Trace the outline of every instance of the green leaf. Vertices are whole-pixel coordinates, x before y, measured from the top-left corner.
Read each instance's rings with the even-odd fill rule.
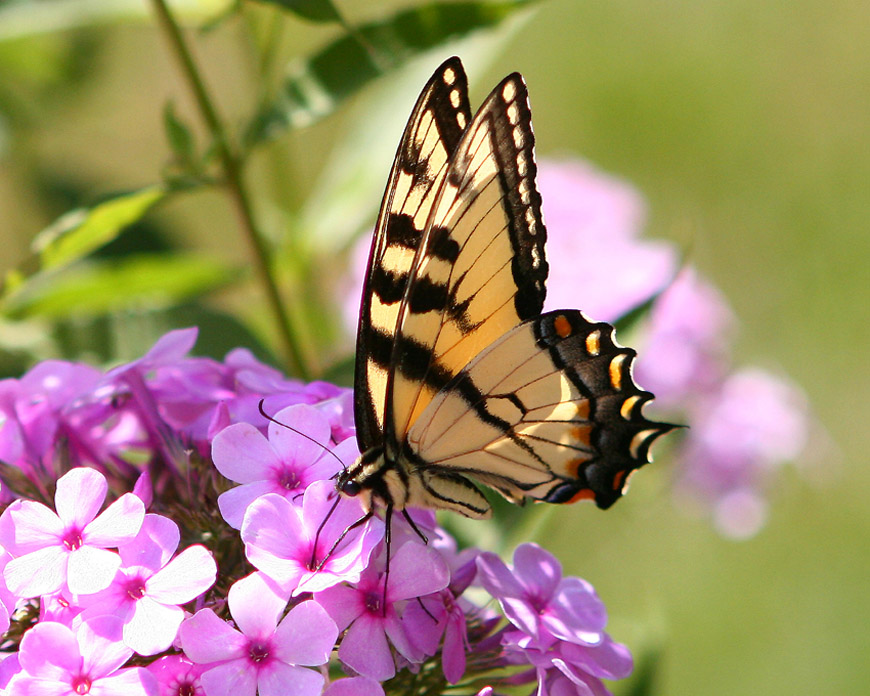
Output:
[[[4,300],[2,314],[15,319],[33,317],[62,318],[74,316],[97,316],[130,307],[169,306],[228,284],[238,277],[238,272],[216,261],[204,258],[200,255],[165,255],[144,254],[108,261],[91,261],[55,274],[36,276],[16,293]]]
[[[82,208],[69,211],[37,235],[32,246],[34,252],[39,256],[40,270],[47,270],[67,265],[112,241],[127,227],[136,222],[155,204],[167,195],[167,190],[161,186],[155,185],[139,190],[114,197],[90,208]]]
[[[341,21],[341,17],[331,0],[259,0],[262,2],[277,5],[305,19],[316,22],[332,22]]]
[[[194,138],[189,128],[176,114],[174,102],[169,101],[165,104],[163,114],[164,128],[169,144],[179,164],[188,169],[192,169],[195,161],[195,143]]]
[[[339,104],[378,77],[401,66],[414,57],[449,40],[456,39],[478,30],[494,26],[537,0],[498,0],[491,2],[466,2],[429,4],[400,12],[384,20],[361,25],[353,34],[346,34],[304,61],[292,64],[278,99],[260,110],[249,128],[247,136],[250,145],[272,137],[285,129],[307,126],[332,113]]]

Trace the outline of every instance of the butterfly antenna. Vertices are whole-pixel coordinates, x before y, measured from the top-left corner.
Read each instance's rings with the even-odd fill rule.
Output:
[[[328,556],[318,563],[316,558],[317,548],[319,540],[319,537],[325,525],[334,512],[340,500],[340,496],[336,496],[335,502],[319,525],[315,534],[314,543],[312,546],[312,553],[309,567],[317,571],[321,568],[328,558]]]
[[[287,424],[277,420],[272,416],[265,412],[264,405],[265,398],[261,398],[258,404],[259,413],[268,421],[288,429],[321,447],[324,451],[338,461],[343,471],[347,468],[342,460],[331,450],[317,440]]]

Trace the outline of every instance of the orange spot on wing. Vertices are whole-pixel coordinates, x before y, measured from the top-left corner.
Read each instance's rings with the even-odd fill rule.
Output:
[[[590,411],[590,402],[587,400],[583,400],[575,403],[576,413],[576,417],[580,419],[587,420],[589,419]]]
[[[578,425],[571,428],[570,434],[574,441],[582,445],[587,446],[591,445],[591,433],[592,427],[590,423],[589,425]]]
[[[594,500],[595,498],[594,492],[590,489],[580,489],[567,503],[574,503],[580,500]]]
[[[560,315],[554,318],[553,325],[556,332],[561,338],[566,338],[570,336],[572,332],[572,328],[568,319],[564,315]]]
[[[565,465],[565,470],[572,478],[580,478],[580,468],[588,461],[588,457],[586,458],[579,457],[568,461]]]
[[[627,472],[628,471],[623,470],[618,472],[614,477],[613,482],[613,490],[621,490],[623,486]]]

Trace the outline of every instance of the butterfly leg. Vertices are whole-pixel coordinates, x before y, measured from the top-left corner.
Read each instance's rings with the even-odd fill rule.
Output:
[[[385,534],[386,558],[386,564],[384,578],[384,586],[382,600],[382,608],[383,616],[386,617],[387,605],[387,590],[390,571],[392,534],[391,531],[391,524],[393,509],[393,504],[386,505],[385,518]]]
[[[416,534],[420,537],[424,544],[428,544],[428,539],[417,526],[408,512],[407,509],[403,509],[402,513],[404,517],[411,527]]]
[[[360,518],[345,528],[335,541],[323,559],[315,563],[316,559],[315,557],[317,545],[317,538],[326,521],[335,509],[338,499],[337,500],[318,529],[312,554],[312,566],[315,571],[319,571],[327,561],[350,531],[360,526],[373,516],[373,511],[367,512]]]

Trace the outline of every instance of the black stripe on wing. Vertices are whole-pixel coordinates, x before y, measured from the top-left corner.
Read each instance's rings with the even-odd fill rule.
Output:
[[[421,240],[434,198],[446,174],[447,164],[471,118],[466,75],[459,59],[454,57],[447,60],[437,69],[419,96],[403,134],[387,185],[371,249],[367,274],[362,296],[356,351],[355,390],[355,417],[358,444],[362,452],[383,443],[384,406],[399,307],[405,292],[413,259]]]
[[[391,363],[395,366],[388,386],[386,429],[388,445],[393,432],[397,441],[401,439],[444,382],[444,377],[457,374],[482,350],[524,320],[538,316],[543,306],[547,268],[544,252],[546,233],[540,209],[541,200],[535,186],[534,138],[526,88],[519,73],[506,77],[490,94],[464,133],[452,158],[415,261],[402,309]],[[421,366],[421,348],[429,346],[429,354]]]

